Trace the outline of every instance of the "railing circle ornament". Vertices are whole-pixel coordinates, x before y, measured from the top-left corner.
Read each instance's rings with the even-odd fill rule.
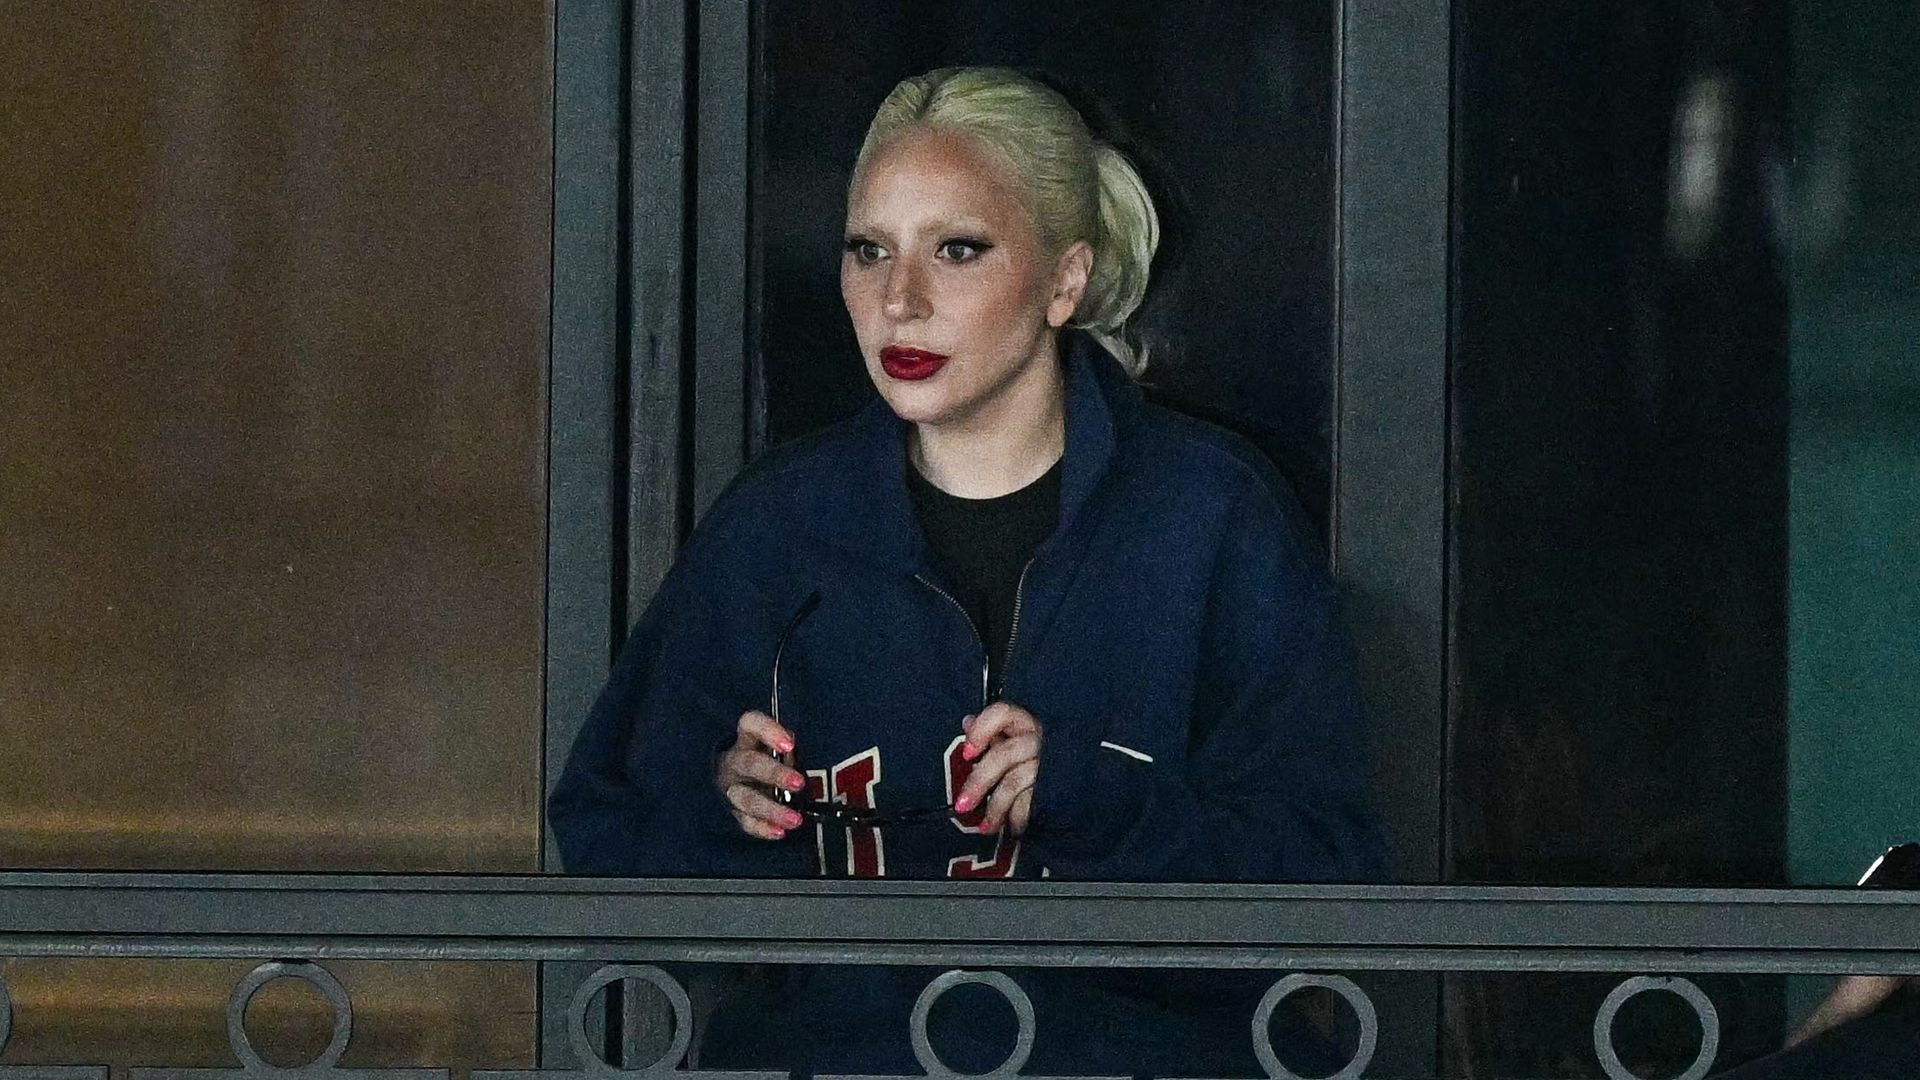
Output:
[[[1305,1080],[1281,1064],[1272,1046],[1269,1028],[1272,1017],[1280,1002],[1294,993],[1310,987],[1318,987],[1333,991],[1345,998],[1354,1011],[1360,1024],[1359,1040],[1354,1056],[1345,1067],[1323,1080],[1359,1080],[1375,1053],[1378,1039],[1378,1016],[1371,999],[1355,984],[1344,976],[1294,973],[1279,980],[1266,992],[1255,1011],[1252,1022],[1253,1047],[1260,1064],[1272,1080]]]
[[[972,1076],[1006,1080],[1017,1075],[1030,1056],[1035,1040],[1036,1023],[1031,1000],[1011,978],[997,971],[970,971],[956,969],[944,973],[932,980],[919,996],[911,1016],[910,1031],[912,1050],[926,1074],[939,1077]],[[1005,998],[1014,1011],[1018,1028],[1015,1046],[1005,1061],[988,1073],[972,1074],[958,1073],[946,1066],[932,1047],[927,1030],[928,1021],[933,1004],[951,988],[966,984],[979,984],[994,988]]]
[[[581,1070],[588,1075],[599,1077],[665,1077],[671,1075],[690,1047],[693,1033],[691,1001],[687,991],[666,971],[651,965],[606,965],[595,971],[576,989],[569,1008],[568,1037]],[[586,1034],[586,1015],[594,995],[607,986],[628,979],[635,979],[655,985],[667,998],[674,1013],[674,1030],[672,1042],[663,1054],[652,1063],[638,1068],[622,1068],[611,1065],[592,1046]]]
[[[306,961],[271,961],[258,966],[236,985],[227,1006],[227,1030],[232,1051],[247,1072],[281,1073],[307,1069],[330,1069],[336,1066],[348,1045],[352,1028],[351,1005],[344,988],[333,974],[320,965]],[[301,1066],[285,1067],[270,1065],[256,1051],[244,1027],[246,1009],[254,995],[265,985],[279,978],[293,978],[308,982],[317,988],[332,1008],[334,1015],[333,1032],[327,1047],[313,1060]]]
[[[1622,1064],[1614,1048],[1612,1028],[1619,1011],[1627,1001],[1641,993],[1654,990],[1666,990],[1682,998],[1693,1008],[1700,1022],[1702,1033],[1700,1048],[1694,1062],[1674,1080],[1702,1080],[1709,1072],[1717,1056],[1720,1038],[1720,1024],[1717,1012],[1710,999],[1690,980],[1677,977],[1636,976],[1622,982],[1605,999],[1594,1021],[1594,1048],[1600,1063],[1610,1080],[1645,1080]]]

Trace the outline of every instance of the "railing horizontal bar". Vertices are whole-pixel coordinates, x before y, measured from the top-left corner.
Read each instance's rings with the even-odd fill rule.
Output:
[[[1714,901],[1750,904],[1920,904],[1920,892],[1836,888],[1696,888],[1446,885],[1360,885],[934,881],[925,880],[612,878],[551,875],[231,873],[221,872],[24,871],[0,871],[0,894],[17,889],[152,890],[273,892],[492,893],[553,895],[822,896],[892,897],[901,896],[1150,899],[1263,900],[1290,899],[1424,900],[1459,904],[1488,900],[1580,903],[1689,904]]]
[[[419,938],[559,942],[571,940],[763,942],[771,937],[795,946],[841,943],[1054,946],[1521,949],[1554,948],[1902,952],[1920,941],[1920,905],[1911,894],[1836,890],[1623,890],[1519,888],[1087,885],[896,882],[714,882],[459,876],[152,875],[76,873],[0,873],[0,931],[98,937],[121,935]]]
[[[764,940],[635,942],[615,939],[565,941],[512,939],[482,941],[423,938],[140,935],[114,936],[0,933],[0,956],[167,959],[278,958],[408,961],[529,961],[861,964],[918,966],[1231,969],[1804,974],[1920,974],[1920,947],[1910,951],[1708,950],[1520,948],[1309,948],[1218,946],[1164,947],[1122,945],[1080,946],[937,943],[908,946],[868,942],[797,943]]]

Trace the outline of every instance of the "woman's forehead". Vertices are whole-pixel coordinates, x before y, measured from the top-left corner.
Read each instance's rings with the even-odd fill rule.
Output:
[[[915,232],[945,228],[976,229],[1005,226],[1028,219],[1022,188],[999,157],[976,139],[954,132],[920,129],[898,135],[882,146],[869,161],[850,193],[848,227],[857,230],[900,229]]]

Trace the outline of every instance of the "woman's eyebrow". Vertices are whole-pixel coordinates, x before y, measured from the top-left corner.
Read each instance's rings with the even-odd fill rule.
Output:
[[[918,235],[944,237],[960,235],[979,237],[991,231],[985,222],[975,219],[929,221],[918,225],[915,230]],[[892,239],[890,231],[867,223],[849,223],[843,232],[846,237],[865,237],[881,239]]]
[[[928,232],[949,235],[959,234],[980,235],[989,231],[985,222],[975,219],[959,219],[957,220],[946,220],[929,223],[924,229]]]

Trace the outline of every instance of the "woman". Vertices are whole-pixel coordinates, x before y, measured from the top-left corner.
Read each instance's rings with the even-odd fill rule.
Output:
[[[1092,139],[1081,116],[1054,90],[1010,70],[939,69],[896,86],[870,125],[850,187],[841,287],[878,400],[853,419],[765,454],[736,479],[703,520],[628,641],[551,798],[551,819],[569,872],[619,875],[980,877],[1185,881],[1357,881],[1378,875],[1378,834],[1364,794],[1363,733],[1350,663],[1321,557],[1290,494],[1256,450],[1223,431],[1144,404],[1134,382],[1146,360],[1127,344],[1126,321],[1143,297],[1159,227],[1148,192],[1123,154]],[[794,973],[762,1001],[720,1011],[702,1064],[758,1063],[823,1071],[911,1071],[905,1021],[926,972],[827,968]],[[1040,1037],[1029,1071],[1151,1070],[1184,1006],[1126,990],[1124,975],[1020,974],[1035,999]],[[1013,1041],[1002,1008],[963,1014],[934,1038],[952,1066],[993,1066]],[[1253,1062],[1246,1038],[1247,1008],[1221,1011],[1231,1062]],[[1180,1072],[1207,1065],[1187,1047],[1175,1047]]]

